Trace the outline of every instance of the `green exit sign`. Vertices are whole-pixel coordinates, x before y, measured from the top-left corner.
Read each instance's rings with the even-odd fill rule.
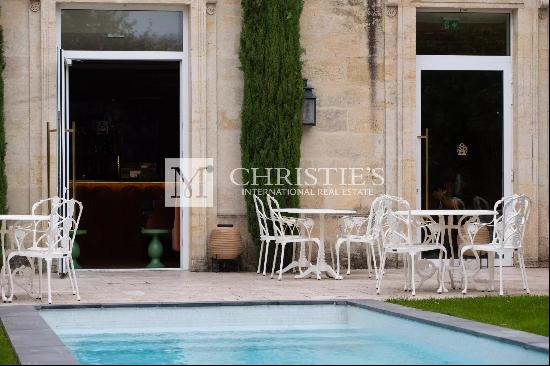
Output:
[[[449,31],[455,31],[459,29],[459,19],[447,18],[443,18],[442,21],[442,29]]]

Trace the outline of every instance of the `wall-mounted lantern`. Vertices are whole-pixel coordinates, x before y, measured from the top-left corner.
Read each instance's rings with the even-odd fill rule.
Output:
[[[309,86],[307,79],[303,79],[304,85],[303,110],[302,115],[302,124],[305,125],[312,126],[316,125],[316,97],[313,92],[313,88]]]

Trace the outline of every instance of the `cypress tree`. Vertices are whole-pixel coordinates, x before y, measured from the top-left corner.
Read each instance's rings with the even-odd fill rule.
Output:
[[[275,195],[282,207],[299,207],[299,196],[295,194],[284,194],[285,190],[297,189],[297,170],[300,160],[300,152],[303,94],[303,90],[300,36],[300,17],[303,6],[303,0],[241,0],[242,25],[239,56],[244,78],[244,92],[241,116],[241,162],[243,169],[243,182],[249,184],[244,188],[270,189],[280,189],[283,194]],[[282,181],[283,185],[274,187],[275,179],[269,186],[266,178],[257,179],[257,186],[252,186],[252,168],[257,168],[257,176],[267,175],[267,169],[285,168],[290,171],[289,183]],[[252,195],[245,195],[249,232],[257,239],[259,230]]]
[[[4,113],[4,94],[3,71],[4,67],[3,48],[3,38],[2,31],[0,28],[0,214],[7,213],[7,180],[5,172],[6,141],[5,140]]]

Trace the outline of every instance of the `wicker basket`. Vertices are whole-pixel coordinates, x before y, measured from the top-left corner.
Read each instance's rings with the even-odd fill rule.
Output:
[[[473,237],[473,244],[487,244],[491,242],[491,235],[487,227],[483,225]],[[461,237],[461,234],[465,240],[469,240],[469,236],[467,230],[466,225],[462,225],[460,229],[460,234],[458,235],[457,242],[460,249],[464,243]],[[473,251],[467,250],[464,255],[470,257],[474,257]],[[466,244],[471,244],[470,242]]]
[[[230,227],[219,227],[211,231],[210,239],[208,244],[211,256],[219,260],[231,260],[236,259],[241,255],[243,248],[241,240],[240,231],[238,228]]]

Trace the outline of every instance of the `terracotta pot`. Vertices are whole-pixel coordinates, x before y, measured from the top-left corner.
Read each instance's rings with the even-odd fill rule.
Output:
[[[236,259],[241,255],[243,248],[241,240],[240,231],[238,228],[230,227],[219,227],[211,231],[210,239],[208,243],[211,256],[218,259],[225,260],[231,260]]]

